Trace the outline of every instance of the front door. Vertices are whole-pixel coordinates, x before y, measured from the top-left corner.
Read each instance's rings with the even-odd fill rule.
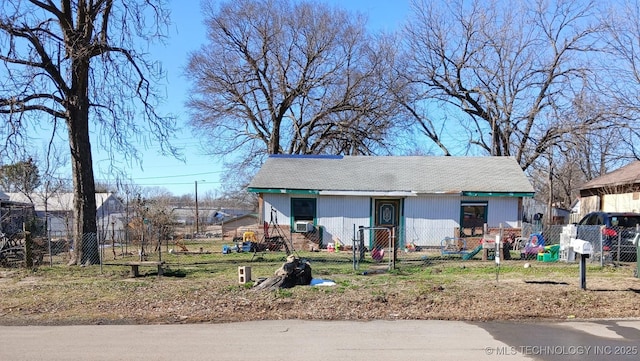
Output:
[[[383,227],[392,230],[391,236],[395,238],[396,236],[400,219],[400,205],[401,203],[399,199],[376,199],[374,204],[375,208],[374,227]],[[373,249],[380,247],[389,249],[389,231],[375,229],[374,232],[374,244],[372,248]],[[395,243],[395,239],[391,241]]]

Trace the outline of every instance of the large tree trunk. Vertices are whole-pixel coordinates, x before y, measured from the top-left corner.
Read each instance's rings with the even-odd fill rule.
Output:
[[[99,263],[99,249],[97,239],[95,188],[89,132],[89,113],[88,80],[89,62],[79,61],[73,73],[73,86],[83,90],[74,92],[77,96],[69,100],[71,105],[67,121],[74,188],[74,237],[75,261],[77,265]]]
[[[52,122],[53,136],[59,129],[59,122],[64,119],[68,131],[71,168],[74,188],[73,217],[74,258],[69,264],[91,264],[100,262],[97,235],[95,188],[92,164],[90,136],[105,137],[103,148],[109,152],[117,151],[134,152],[129,160],[135,161],[137,144],[128,140],[141,128],[151,130],[143,135],[156,139],[162,144],[163,152],[178,155],[177,150],[167,141],[175,127],[174,118],[159,116],[154,106],[160,95],[156,88],[164,79],[164,72],[136,46],[165,38],[165,27],[169,22],[169,13],[161,0],[28,0],[2,0],[0,14],[0,65],[2,65],[0,85],[0,135],[5,137],[0,148],[3,154],[30,154],[34,149],[24,149],[24,139],[32,127],[50,129],[45,123]],[[142,107],[142,126],[139,119],[129,116],[127,109]],[[140,21],[147,18],[154,20],[148,22]]]

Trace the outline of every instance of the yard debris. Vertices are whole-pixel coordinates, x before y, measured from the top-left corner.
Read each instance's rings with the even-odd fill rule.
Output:
[[[253,289],[256,290],[275,290],[281,288],[291,288],[297,285],[310,285],[312,278],[311,271],[311,267],[308,261],[300,259],[294,255],[289,255],[286,262],[277,270],[275,271],[274,276],[257,282]]]

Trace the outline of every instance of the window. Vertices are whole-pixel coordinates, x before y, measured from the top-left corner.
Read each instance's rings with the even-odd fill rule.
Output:
[[[292,216],[294,222],[299,221],[314,221],[316,214],[316,198],[292,198],[291,203]]]
[[[482,235],[484,225],[487,221],[487,202],[463,203],[461,205],[461,232],[460,236],[475,236]]]

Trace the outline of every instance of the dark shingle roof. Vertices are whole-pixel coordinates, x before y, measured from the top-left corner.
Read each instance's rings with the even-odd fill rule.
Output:
[[[518,164],[513,157],[442,157],[420,156],[335,156],[331,157],[273,156],[268,159],[248,186],[253,189],[277,189],[333,191],[380,191],[384,192],[401,191],[430,194],[438,193],[491,192],[534,193],[533,188]]]

